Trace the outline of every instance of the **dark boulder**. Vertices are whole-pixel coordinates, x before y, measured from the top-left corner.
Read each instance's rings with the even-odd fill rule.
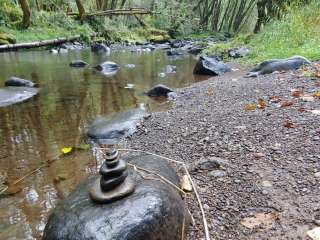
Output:
[[[98,54],[103,53],[110,54],[110,50],[111,51],[109,47],[104,44],[100,43],[96,43],[91,46],[91,51],[95,53],[100,53]]]
[[[177,190],[162,181],[142,178],[140,174],[130,168],[129,175],[134,182],[136,187],[134,193],[120,200],[107,204],[97,204],[91,201],[88,192],[93,183],[97,178],[97,176],[92,176],[84,182],[72,193],[55,208],[49,218],[44,231],[43,240],[59,240],[63,239],[92,240],[171,240],[180,239],[182,234],[183,222],[185,219],[185,229],[188,228],[190,218],[185,205]],[[179,178],[168,162],[158,157],[147,155],[138,155],[124,159],[130,163],[158,173],[173,183],[179,186]]]
[[[22,87],[34,87],[36,84],[29,80],[22,79],[17,77],[11,76],[13,77],[11,77],[7,80],[5,82],[5,86]]]
[[[174,50],[169,50],[166,52],[167,56],[180,56],[184,55],[184,53],[180,51]]]
[[[111,76],[116,74],[120,67],[119,65],[115,63],[110,61],[105,61],[107,62],[104,62],[94,67],[97,70],[107,76]]]
[[[92,139],[101,143],[110,144],[114,144],[118,142],[122,139],[133,134],[136,130],[136,125],[143,117],[145,113],[144,109],[137,108],[124,112],[118,113],[112,116],[108,117],[100,117],[93,121],[88,128],[87,135]]]
[[[201,56],[203,57],[200,57],[193,71],[194,74],[205,75],[209,75],[216,76],[221,75],[227,72],[231,72],[231,68],[225,64],[225,63],[214,58],[205,57]]]
[[[145,93],[150,97],[162,97],[160,96],[168,97],[168,94],[175,91],[173,91],[173,90],[164,85],[160,84],[157,85],[153,87],[148,91]]]
[[[72,61],[69,65],[71,67],[82,68],[88,66],[89,64],[81,60],[76,60]]]
[[[242,47],[240,48],[232,49],[228,51],[228,53],[229,57],[236,58],[240,58],[246,56],[250,52],[248,48],[244,47]]]
[[[172,48],[180,48],[185,46],[186,44],[186,42],[182,40],[174,40],[170,42],[171,49]]]
[[[196,55],[200,54],[203,50],[204,48],[197,46],[193,46],[195,47],[192,47],[188,49],[188,53],[195,55]]]
[[[260,75],[268,74],[272,73],[276,71],[285,71],[298,69],[302,66],[306,66],[311,64],[311,62],[307,59],[301,56],[293,56],[293,57],[286,59],[276,59],[265,61],[261,63],[253,69],[247,74],[247,77],[256,77]]]
[[[38,94],[39,90],[38,88],[20,87],[7,87],[3,88],[0,88],[0,107],[3,107],[15,104],[21,102],[22,102],[30,98],[31,98],[37,94]]]

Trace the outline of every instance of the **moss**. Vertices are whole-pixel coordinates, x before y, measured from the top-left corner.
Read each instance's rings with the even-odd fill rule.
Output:
[[[4,45],[9,44],[9,41],[8,41],[4,39],[0,39],[0,45]]]
[[[16,43],[16,40],[14,36],[10,34],[6,33],[0,33],[0,40],[3,40],[9,42],[7,43],[12,43],[12,44]]]

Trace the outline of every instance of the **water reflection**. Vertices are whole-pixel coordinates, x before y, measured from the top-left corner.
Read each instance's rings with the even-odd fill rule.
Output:
[[[173,88],[186,86],[198,80],[193,78],[192,71],[196,60],[189,55],[182,59],[170,60],[161,50],[146,54],[140,54],[123,51],[114,52],[111,56],[98,56],[91,54],[89,50],[82,50],[60,55],[52,55],[48,53],[37,51],[0,53],[0,86],[9,76],[14,76],[29,79],[38,84],[41,90],[39,95],[26,102],[0,109],[0,183],[10,183],[47,161],[56,157],[63,146],[79,146],[82,140],[82,135],[87,124],[96,117],[130,109],[143,104],[150,110],[160,110],[168,106],[164,104],[147,98],[142,93],[154,85],[161,83]],[[91,153],[86,151],[80,151],[53,163],[47,168],[43,168],[20,184],[22,191],[14,195],[0,198],[0,239],[40,239],[50,210],[57,204],[58,200],[63,198],[74,189],[77,184],[90,173],[95,171],[95,161]],[[121,68],[115,76],[106,77],[90,68],[80,69],[69,68],[69,62],[77,59],[83,60],[94,66],[104,61],[113,61],[119,64]],[[157,76],[168,64],[177,66],[177,73],[168,75],[164,79]],[[126,68],[125,64],[135,64],[136,68]],[[135,84],[133,89],[125,88],[129,84]]]

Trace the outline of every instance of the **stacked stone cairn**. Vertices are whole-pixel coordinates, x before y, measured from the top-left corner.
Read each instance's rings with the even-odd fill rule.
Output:
[[[128,178],[127,163],[122,159],[118,159],[118,151],[114,149],[111,149],[106,152],[106,159],[102,165],[99,172],[101,177],[96,180],[93,184],[90,190],[90,196],[93,201],[97,203],[110,203],[123,198],[132,193],[133,193],[135,187],[133,182],[129,176]]]

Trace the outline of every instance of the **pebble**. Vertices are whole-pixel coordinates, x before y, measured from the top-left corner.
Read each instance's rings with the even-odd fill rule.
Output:
[[[218,170],[214,170],[208,173],[209,178],[210,177],[219,178],[225,177],[226,176],[226,172],[224,171]]]
[[[317,178],[320,178],[320,172],[317,172],[313,175]]]
[[[262,181],[261,184],[262,186],[267,188],[272,187],[272,183],[270,181],[264,180],[266,181]]]

